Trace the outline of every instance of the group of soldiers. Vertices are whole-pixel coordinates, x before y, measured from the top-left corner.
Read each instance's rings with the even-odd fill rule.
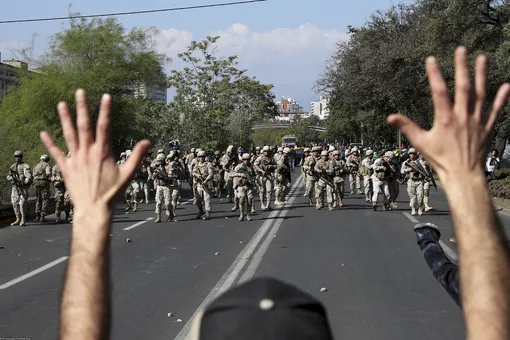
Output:
[[[140,203],[149,203],[151,192],[155,192],[156,209],[156,223],[161,222],[161,214],[164,208],[167,222],[175,219],[183,183],[188,182],[192,188],[194,205],[198,208],[196,219],[210,219],[212,197],[226,197],[233,206],[230,211],[239,211],[239,220],[250,221],[255,210],[254,195],[258,194],[260,198],[260,210],[271,211],[272,196],[276,206],[287,204],[287,197],[291,188],[291,167],[289,161],[292,150],[287,147],[272,148],[268,146],[258,147],[251,154],[230,145],[225,152],[216,151],[209,157],[203,149],[191,149],[190,153],[181,154],[180,150],[173,150],[167,154],[160,148],[153,160],[150,154],[143,159],[125,193],[126,211],[137,211]],[[429,204],[430,185],[435,185],[430,166],[414,148],[409,149],[407,159],[400,163],[394,152],[388,150],[375,160],[371,149],[364,150],[365,158],[360,157],[359,149],[355,147],[344,153],[332,146],[327,150],[317,147],[305,148],[301,164],[305,181],[305,196],[312,207],[314,195],[316,209],[322,209],[327,201],[329,210],[344,206],[345,180],[349,178],[351,194],[365,194],[366,202],[372,203],[373,210],[378,209],[379,195],[383,196],[383,210],[397,209],[396,201],[399,194],[399,179],[405,177],[412,215],[420,214],[433,209]],[[23,153],[19,150],[14,152],[15,163],[10,167],[7,179],[12,183],[11,200],[17,220],[10,225],[26,225],[28,190],[33,184],[36,191],[36,222],[46,222],[51,183],[54,187],[56,223],[60,222],[61,212],[65,212],[65,220],[70,221],[72,217],[72,204],[58,165],[50,166],[48,155],[42,155],[38,164],[32,169],[23,160]],[[117,164],[121,167],[131,155],[131,149],[122,153]]]
[[[49,163],[50,159],[48,155],[42,155],[38,164],[32,170],[28,164],[23,161],[23,152],[17,149],[14,153],[15,162],[11,166],[6,179],[12,183],[11,196],[11,200],[15,214],[16,220],[10,225],[14,226],[16,225],[25,226],[27,218],[27,208],[28,192],[31,185],[35,186],[36,203],[35,207],[36,221],[45,223],[48,212],[48,203],[50,195],[50,185],[53,184],[54,188],[55,210],[56,222],[59,223],[62,212],[64,212],[66,221],[71,221],[72,215],[72,205],[69,194],[65,188],[64,179],[57,164],[51,167]]]
[[[408,158],[401,162],[393,151],[387,151],[374,160],[374,151],[366,148],[363,159],[357,147],[348,150],[344,158],[341,152],[333,147],[323,151],[320,147],[313,147],[304,149],[305,156],[302,161],[302,168],[306,177],[304,197],[308,197],[309,205],[313,206],[312,197],[315,190],[316,209],[323,209],[326,195],[329,210],[334,210],[337,204],[342,208],[345,189],[345,179],[349,177],[350,190],[351,194],[365,194],[366,202],[372,203],[373,210],[377,210],[380,196],[382,193],[384,210],[393,210],[398,208],[396,201],[399,194],[399,179],[403,177],[407,185],[407,191],[410,199],[411,215],[420,215],[433,209],[429,204],[430,186],[435,184],[431,169],[422,155],[412,148],[407,151]]]

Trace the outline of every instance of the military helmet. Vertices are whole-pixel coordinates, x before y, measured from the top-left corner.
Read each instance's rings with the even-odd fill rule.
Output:
[[[46,161],[46,162],[50,160],[48,159],[50,159],[48,155],[44,154],[42,156],[41,154],[40,160],[42,161]]]
[[[391,159],[392,158],[395,156],[393,152],[392,151],[388,151],[384,153],[384,157],[387,157]]]
[[[417,152],[415,148],[411,148],[408,150],[408,154],[416,154]]]
[[[283,152],[283,148],[282,147],[278,147],[277,150],[277,152]]]
[[[120,157],[125,157],[126,155],[126,153],[125,152],[121,152]]]
[[[266,146],[263,147],[262,151],[265,152],[270,151],[270,147],[266,145]]]
[[[328,151],[325,151],[325,150],[321,152],[321,156],[328,156]]]
[[[165,154],[164,149],[159,149],[157,152],[157,154],[164,154],[164,152]]]
[[[373,150],[369,149],[367,151],[366,149],[365,155],[368,156],[372,155],[374,152]]]
[[[310,148],[304,148],[304,152],[307,153],[305,152],[310,152],[311,151]]]
[[[328,151],[331,152],[335,151],[337,149],[332,145],[330,146],[329,147]]]
[[[316,146],[312,148],[312,152],[318,152],[322,149],[321,148]]]
[[[356,147],[354,147],[350,150],[353,152],[357,152],[358,151],[358,147],[354,146]]]
[[[14,157],[23,157],[23,152],[20,150],[16,150],[14,153]]]
[[[130,157],[132,153],[132,151],[130,150],[126,150],[125,155],[127,156],[125,157]]]
[[[169,155],[168,153],[168,158],[173,158],[175,155],[175,151],[171,150],[173,151],[170,151]]]
[[[214,153],[214,155],[220,155],[221,154],[219,150],[216,150]]]
[[[286,154],[291,152],[291,149],[289,147],[285,147],[283,150],[284,153]]]
[[[165,160],[165,155],[161,153],[159,153],[158,155],[157,153],[156,160],[156,161],[161,162]]]
[[[250,154],[248,153],[244,153],[242,156],[242,160],[250,160],[251,158]]]
[[[197,153],[197,157],[204,157],[206,156],[206,152],[202,150]]]
[[[195,150],[197,149],[193,148],[191,149],[191,153],[195,153]]]
[[[332,153],[333,156],[338,155],[340,155],[340,151],[338,150],[334,150]]]
[[[256,146],[255,150],[259,151],[261,149],[260,146]]]

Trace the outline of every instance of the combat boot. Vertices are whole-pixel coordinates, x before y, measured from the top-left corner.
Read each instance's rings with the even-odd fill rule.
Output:
[[[9,225],[14,226],[15,226],[20,224],[21,220],[19,217],[16,217],[16,220],[12,223]]]
[[[355,191],[351,190],[350,193],[352,195],[355,193],[353,192]]]
[[[244,219],[244,212],[241,210],[240,209],[239,221],[243,221]]]
[[[357,193],[360,195],[364,193],[359,189],[358,188]]]
[[[425,212],[429,212],[429,211],[433,210],[433,208],[427,204],[425,204]]]
[[[172,221],[174,217],[174,215],[172,211],[171,211],[169,206],[166,207],[166,211],[165,213],[167,217],[167,221]]]
[[[160,213],[157,213],[156,216],[155,223],[159,223],[161,222],[161,218]]]
[[[40,214],[36,214],[35,222],[39,222],[41,219],[41,215]]]
[[[322,202],[318,201],[316,203],[316,209],[318,210],[322,209],[323,205]]]
[[[277,206],[281,206],[282,204],[282,202],[278,200],[275,200],[274,204]]]
[[[200,208],[196,216],[196,219],[200,219],[204,213],[205,212],[201,209]]]
[[[386,203],[384,205],[384,210],[386,211],[390,211],[391,209],[390,205]]]
[[[308,198],[308,203],[309,207],[312,207],[313,205],[312,199],[309,197]]]
[[[253,220],[252,219],[251,215],[248,213],[246,216],[246,220],[249,221]]]
[[[412,216],[416,215],[416,209],[413,207],[411,211],[411,215],[414,215]]]
[[[19,226],[25,226],[25,219],[22,215],[21,220]]]
[[[254,205],[251,207],[251,209],[249,213],[251,214],[255,214],[256,212]]]
[[[210,211],[206,211],[205,213],[205,217],[204,215],[203,220],[210,220]]]
[[[329,211],[333,211],[334,209],[334,205],[330,203],[328,203],[328,207]]]
[[[137,211],[137,206],[138,202],[135,200],[133,204],[133,208],[132,211],[135,212]]]
[[[418,215],[422,216],[421,215],[423,214],[422,208],[421,210],[421,206],[418,210]]]
[[[45,219],[45,215],[41,214],[40,217],[40,222],[44,223],[47,222],[46,217]]]
[[[378,203],[374,202],[372,204],[373,211],[377,211],[377,204]]]
[[[338,204],[338,207],[343,207],[344,203],[343,205],[343,201],[340,200]]]
[[[396,203],[392,202],[391,201],[390,206],[391,208],[395,210],[396,208],[397,210],[398,206]]]

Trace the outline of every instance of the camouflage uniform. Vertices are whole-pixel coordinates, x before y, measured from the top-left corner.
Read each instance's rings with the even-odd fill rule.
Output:
[[[259,193],[261,206],[261,209],[266,211],[271,209],[271,204],[270,204],[274,186],[274,173],[276,169],[276,163],[273,157],[271,157],[271,152],[269,146],[264,146],[261,155],[255,160],[254,167],[259,177],[260,183],[260,189]]]
[[[373,172],[372,177],[373,189],[372,204],[374,210],[377,210],[378,197],[381,192],[384,196],[383,206],[385,210],[389,210],[389,205],[390,195],[389,188],[386,175],[387,169],[386,163],[391,160],[385,155],[384,156],[375,160],[373,164]]]
[[[7,180],[12,183],[11,196],[11,200],[16,217],[16,221],[11,224],[12,226],[17,225],[24,226],[26,222],[27,205],[28,195],[28,190],[32,182],[32,174],[30,168],[30,166],[22,161],[23,154],[20,150],[16,150],[13,157],[17,158],[17,162],[11,165],[9,174],[7,176]]]
[[[276,187],[275,192],[275,205],[287,204],[287,196],[290,191],[291,187],[291,171],[288,156],[290,152],[290,148],[286,147],[283,151],[283,154],[280,155],[275,159],[277,167],[275,173],[276,173],[275,180]]]
[[[64,180],[59,168],[59,167],[56,163],[52,169],[51,181],[52,181],[54,189],[55,209],[56,223],[60,223],[60,216],[62,211],[66,212],[65,213],[65,219],[69,221],[70,215],[70,206],[66,203],[65,199],[66,191]],[[67,203],[71,203],[69,199]]]
[[[306,182],[305,185],[305,196],[308,197],[309,206],[312,206],[312,197],[313,193],[317,186],[317,182],[318,178],[315,172],[315,165],[317,162],[320,149],[319,147],[312,147],[312,155],[308,156],[303,162],[302,168],[305,175]]]
[[[331,169],[333,173],[333,187],[328,192],[330,196],[328,198],[328,202],[332,202],[333,207],[335,206],[337,201],[339,207],[343,207],[343,201],[345,189],[345,180],[346,172],[345,163],[340,157],[340,151],[336,150],[332,152],[333,157],[331,160]]]
[[[213,169],[211,163],[205,161],[205,151],[200,151],[197,155],[198,159],[202,158],[202,161],[199,160],[196,165],[193,169],[193,176],[195,180],[196,184],[196,197],[197,201],[196,204],[199,210],[196,218],[199,219],[204,215],[204,207],[205,209],[205,215],[204,219],[210,219],[211,205],[211,193],[208,187],[208,182],[212,180],[213,176]]]
[[[319,174],[319,178],[316,184],[315,192],[316,198],[316,209],[321,209],[324,205],[324,197],[327,190],[332,190],[333,183],[329,180],[333,174],[331,163],[328,159],[328,151],[321,151],[321,159],[319,159],[315,165],[315,173]],[[329,199],[331,199],[331,194],[328,195],[328,205],[331,211],[333,208],[333,202]]]
[[[42,155],[40,159],[42,161],[36,165],[33,171],[34,183],[36,190],[36,204],[35,209],[36,217],[36,221],[46,222],[45,216],[47,215],[47,210],[50,193],[51,168],[49,164],[49,157],[46,155]]]
[[[233,176],[234,178],[234,188],[236,189],[239,200],[239,207],[240,213],[239,220],[242,221],[246,217],[247,222],[251,220],[251,214],[253,206],[253,190],[255,186],[256,178],[256,174],[254,169],[250,163],[250,154],[246,153],[242,155],[242,163],[237,165],[234,170]]]
[[[373,166],[373,150],[368,149],[365,153],[366,157],[362,160],[360,168],[360,174],[363,175],[364,190],[366,202],[370,202],[372,197],[373,193],[372,181],[371,176],[373,172],[372,168]]]
[[[411,148],[408,153],[409,153],[410,158],[402,164],[402,173],[407,173],[408,177],[407,184],[407,191],[409,195],[410,201],[410,206],[412,210],[411,214],[416,216],[416,209],[418,209],[418,215],[422,215],[424,179],[425,180],[424,176],[414,169],[422,165],[416,157],[417,154],[415,149]]]
[[[358,147],[352,148],[351,153],[347,158],[347,166],[349,170],[349,180],[350,184],[351,194],[355,194],[355,187],[358,194],[362,194],[361,189],[361,180],[362,176],[359,171],[360,163],[360,158],[358,154]]]
[[[434,209],[429,205],[430,188],[431,182],[431,181],[427,179],[425,179],[423,189],[424,193],[423,198],[423,202],[422,211],[423,209],[427,212]],[[419,154],[419,160],[422,166],[426,172],[432,176],[432,170],[421,154]]]

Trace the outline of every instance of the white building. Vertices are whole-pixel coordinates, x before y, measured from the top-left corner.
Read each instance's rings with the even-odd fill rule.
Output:
[[[310,115],[315,115],[319,117],[319,119],[324,120],[328,118],[329,114],[329,110],[328,106],[329,102],[329,97],[321,96],[320,97],[319,101],[315,101],[310,103]]]
[[[167,103],[167,90],[166,88],[154,85],[149,85],[142,83],[134,88],[133,94],[135,98],[141,98],[157,102],[162,102]]]
[[[19,70],[28,70],[28,64],[24,62],[16,60],[4,60],[2,63],[0,60],[0,100],[3,94],[7,89],[9,87],[18,85],[19,77]]]

